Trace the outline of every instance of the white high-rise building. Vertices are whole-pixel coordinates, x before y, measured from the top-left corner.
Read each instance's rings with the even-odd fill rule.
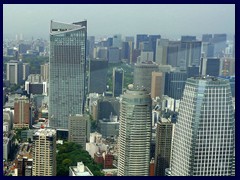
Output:
[[[33,160],[32,175],[35,176],[56,176],[56,130],[50,129],[39,129],[33,136]]]
[[[233,166],[234,159],[234,112],[231,91],[229,83],[227,80],[210,77],[201,77],[197,78],[189,78],[186,83],[182,99],[180,103],[178,119],[175,128],[172,151],[172,156],[170,168],[172,176],[227,176],[231,175]]]
[[[151,99],[150,94],[143,90],[139,90],[130,85],[129,84],[129,89],[122,97],[120,108],[120,119],[119,138],[118,142],[119,147],[118,162],[118,176],[148,176],[149,174],[150,151],[151,131]]]

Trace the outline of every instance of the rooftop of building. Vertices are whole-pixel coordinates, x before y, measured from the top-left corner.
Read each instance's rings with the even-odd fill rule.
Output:
[[[75,176],[93,176],[92,172],[91,172],[87,166],[83,166],[85,165],[81,162],[79,162],[78,161],[77,166],[70,166],[69,169],[73,172]]]
[[[220,78],[212,76],[208,76],[208,75],[206,76],[200,76],[188,78],[188,80],[186,81],[190,82],[197,83],[195,82],[204,81],[208,83],[206,84],[211,84],[215,85],[220,84],[227,84],[225,83],[230,82],[226,79]]]
[[[34,135],[37,136],[52,136],[56,135],[56,130],[52,129],[43,128],[39,129]]]

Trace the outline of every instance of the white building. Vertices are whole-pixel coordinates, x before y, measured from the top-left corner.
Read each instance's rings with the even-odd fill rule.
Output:
[[[180,103],[178,119],[175,126],[175,130],[173,139],[172,156],[170,168],[172,176],[230,176],[232,173],[234,158],[234,147],[235,143],[234,138],[234,130],[235,124],[233,104],[229,81],[212,77],[201,77],[199,78],[188,78],[185,87],[182,99]]]
[[[152,113],[151,104],[151,98],[147,91],[143,90],[139,90],[129,84],[129,89],[122,97],[120,108],[120,123],[118,144],[119,148],[118,155],[118,176],[148,176],[149,174],[150,151],[151,133],[151,117]]]
[[[83,166],[85,165],[81,162],[79,162],[78,161],[77,166],[70,166],[69,169],[69,176],[93,176],[92,172],[91,172],[87,166]]]

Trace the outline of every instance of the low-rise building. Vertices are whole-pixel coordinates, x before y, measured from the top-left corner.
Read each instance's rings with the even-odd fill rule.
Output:
[[[81,162],[79,162],[78,161],[77,166],[70,166],[69,169],[69,176],[93,176],[92,172],[91,172],[87,166],[83,166],[85,165]]]

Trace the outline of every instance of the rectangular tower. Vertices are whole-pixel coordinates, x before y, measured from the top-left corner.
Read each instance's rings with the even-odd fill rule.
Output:
[[[119,145],[118,164],[118,176],[148,176],[149,174],[150,151],[151,133],[151,108],[151,104],[152,104],[150,96],[147,91],[135,88],[129,84],[129,90],[123,95],[120,108],[120,123],[118,145]]]
[[[32,152],[33,150],[33,159],[32,176],[56,176],[56,131],[52,129],[39,129],[33,136],[33,147]]]
[[[123,69],[119,69],[115,68],[113,70],[113,95],[114,97],[118,97],[123,93],[124,77],[124,73]]]
[[[68,129],[68,118],[70,114],[82,114],[84,111],[85,94],[86,76],[86,48],[87,28],[86,21],[70,24],[51,21],[50,36],[50,48],[49,87],[49,115],[50,127],[61,129]]]
[[[30,122],[30,106],[29,99],[26,97],[21,97],[17,99],[15,99],[14,106],[14,120],[13,127],[16,128],[29,128]]]

